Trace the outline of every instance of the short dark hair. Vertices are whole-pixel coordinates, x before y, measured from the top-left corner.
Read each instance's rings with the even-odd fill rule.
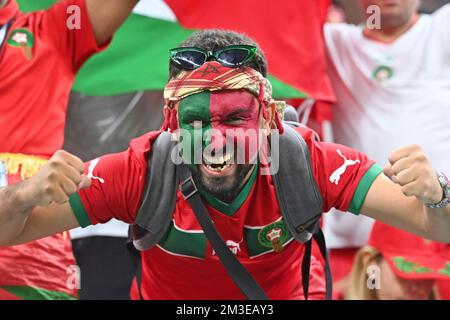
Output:
[[[265,77],[267,77],[267,62],[261,49],[257,43],[245,35],[231,31],[218,29],[208,29],[206,30],[196,31],[179,45],[179,47],[197,47],[209,51],[218,50],[231,45],[252,45],[257,47],[255,58],[248,62],[246,65],[261,73]],[[170,79],[174,78],[181,70],[176,64],[170,61],[169,68]]]

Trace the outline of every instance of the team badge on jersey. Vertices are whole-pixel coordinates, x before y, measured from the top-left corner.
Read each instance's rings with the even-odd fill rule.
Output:
[[[389,79],[393,77],[394,73],[394,70],[390,67],[386,65],[378,65],[374,71],[373,70],[372,77],[373,79],[380,83],[382,83]]]
[[[34,36],[29,30],[25,29],[21,28],[23,29],[17,29],[12,31],[7,43],[12,46],[21,48],[25,56],[28,60],[32,60],[32,49],[34,45]]]
[[[258,236],[258,240],[261,245],[268,248],[272,248],[277,254],[283,251],[283,245],[288,241],[289,235],[287,228],[283,220],[280,221],[276,222],[265,227],[259,231]]]

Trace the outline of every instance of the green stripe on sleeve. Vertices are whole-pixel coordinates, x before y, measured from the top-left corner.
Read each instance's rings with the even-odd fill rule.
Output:
[[[379,165],[375,164],[369,168],[360,181],[349,206],[348,211],[356,215],[360,215],[360,211],[365,199],[368,192],[371,186],[375,180],[383,170]]]
[[[71,195],[69,199],[69,202],[71,207],[78,222],[82,228],[84,228],[91,225],[92,224],[86,211],[84,207],[78,194],[79,193],[74,193],[76,194]]]

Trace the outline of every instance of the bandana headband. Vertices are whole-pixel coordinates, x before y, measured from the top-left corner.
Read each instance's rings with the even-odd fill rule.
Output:
[[[283,128],[281,124],[281,120],[285,107],[285,101],[274,101],[271,96],[272,92],[272,87],[270,81],[264,77],[257,71],[249,67],[231,68],[226,67],[217,62],[214,61],[206,63],[199,68],[191,71],[182,71],[166,85],[164,92],[164,97],[166,104],[164,108],[165,120],[162,130],[172,130],[177,127],[176,120],[176,111],[174,108],[175,103],[191,95],[206,91],[238,90],[243,89],[248,91],[258,98],[260,105],[268,106],[274,104],[276,105],[272,127],[278,128],[282,134]],[[267,114],[264,107],[263,112]]]

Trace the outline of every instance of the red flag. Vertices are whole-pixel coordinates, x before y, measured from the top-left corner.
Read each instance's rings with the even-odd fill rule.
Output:
[[[252,38],[260,45],[266,56],[270,74],[317,100],[334,101],[334,96],[326,70],[325,48],[323,38],[323,28],[330,0],[286,0],[282,1],[264,0],[200,0],[190,1],[166,0],[183,27],[191,29],[198,29],[221,28],[235,31],[246,34]]]

